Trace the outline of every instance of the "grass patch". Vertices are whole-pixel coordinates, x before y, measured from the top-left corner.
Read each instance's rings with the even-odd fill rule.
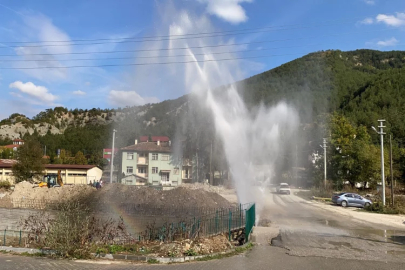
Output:
[[[219,259],[230,257],[247,251],[253,248],[254,245],[253,244],[249,242],[245,247],[239,247],[237,248],[232,252],[224,254],[218,254],[210,256],[206,256],[201,258],[197,258],[196,261],[207,261]]]
[[[381,202],[377,202],[372,204],[371,205],[364,208],[364,211],[382,214],[389,214],[393,215],[398,214],[405,214],[405,210],[403,207],[395,206],[393,207],[388,205],[384,206]]]
[[[152,259],[148,259],[147,263],[150,264],[159,264],[159,261],[156,259],[150,258]]]
[[[45,254],[40,252],[34,253],[22,252],[24,253],[18,253],[19,255],[29,257],[44,257],[47,255]]]

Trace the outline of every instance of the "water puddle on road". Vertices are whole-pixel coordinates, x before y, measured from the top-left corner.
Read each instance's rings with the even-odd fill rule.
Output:
[[[399,244],[401,245],[405,245],[405,231],[401,230],[394,230],[378,229],[372,228],[362,225],[356,224],[352,224],[352,227],[345,226],[340,222],[336,220],[326,219],[312,219],[311,221],[317,224],[322,225],[328,227],[337,228],[341,229],[345,231],[350,235],[357,238],[367,240],[377,239],[382,242]]]

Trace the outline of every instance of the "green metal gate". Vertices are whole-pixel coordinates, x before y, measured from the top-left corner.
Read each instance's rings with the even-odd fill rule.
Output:
[[[250,235],[255,225],[255,215],[256,217],[255,210],[255,204],[252,204],[250,208],[246,210],[246,220],[245,231],[245,235],[246,239],[245,240],[246,242],[249,241]]]

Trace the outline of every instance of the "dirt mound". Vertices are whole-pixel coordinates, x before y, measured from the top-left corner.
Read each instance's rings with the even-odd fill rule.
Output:
[[[0,208],[9,208],[13,206],[10,199],[9,192],[4,190],[1,190],[0,188]]]
[[[51,201],[63,200],[72,198],[76,196],[86,196],[96,190],[90,186],[84,185],[65,185],[61,187],[48,188],[44,187],[41,188],[36,185],[24,181],[15,185],[14,191],[11,193],[10,197],[13,201],[26,200],[53,200]]]
[[[15,189],[8,197],[14,203],[31,200],[36,201],[50,200],[55,201],[73,198],[85,198],[89,203],[94,204],[100,203],[107,204],[125,204],[146,205],[151,208],[185,208],[189,207],[210,208],[228,208],[233,205],[217,193],[208,191],[204,189],[193,189],[181,187],[170,190],[163,191],[152,188],[146,187],[129,186],[120,184],[109,184],[97,191],[96,189],[87,185],[65,185],[61,187],[48,188],[44,187],[42,188],[25,181],[15,185]]]
[[[92,200],[100,202],[121,204],[119,203],[129,203],[142,205],[146,204],[150,207],[162,208],[163,207],[193,207],[216,208],[227,208],[233,206],[225,199],[216,193],[198,189],[193,190],[181,187],[170,190],[163,191],[152,188],[144,187],[129,186],[117,184],[109,184],[99,191],[92,194],[93,196]]]

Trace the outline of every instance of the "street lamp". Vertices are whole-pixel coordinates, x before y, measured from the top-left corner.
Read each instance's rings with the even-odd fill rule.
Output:
[[[110,183],[112,183],[113,175],[113,166],[115,150],[114,147],[115,149],[114,143],[115,145],[115,133],[117,132],[114,128],[113,131],[112,145],[111,158],[111,162],[110,166],[111,164],[110,171]]]
[[[324,138],[323,141],[323,145],[320,145],[320,147],[324,149],[324,187],[326,190],[327,180],[327,170],[326,153],[326,149],[327,147],[326,142],[326,138]]]
[[[385,186],[384,167],[384,156],[383,139],[383,135],[385,134],[383,130],[384,126],[385,128],[384,124],[385,120],[378,120],[379,124],[378,128],[381,130],[379,132],[373,125],[372,128],[376,133],[380,135],[381,153],[381,167],[382,183],[382,187],[383,189],[382,194],[382,199],[384,207],[386,203],[385,200]]]

